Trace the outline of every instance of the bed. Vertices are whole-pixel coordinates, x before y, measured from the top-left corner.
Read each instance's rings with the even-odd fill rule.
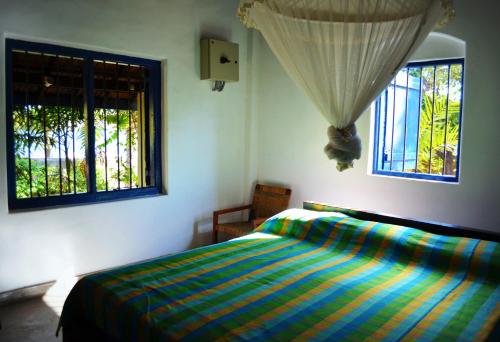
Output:
[[[289,209],[269,219],[249,236],[83,277],[75,286],[66,300],[61,318],[64,341],[160,341],[179,340],[192,341],[297,340],[371,341],[457,340],[468,341],[499,340],[500,296],[500,246],[497,235],[460,228],[453,229],[444,225],[415,221],[312,203],[304,203],[304,209]]]

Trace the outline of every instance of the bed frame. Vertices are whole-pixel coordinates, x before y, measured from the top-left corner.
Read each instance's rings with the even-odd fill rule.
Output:
[[[303,201],[303,208],[305,209],[317,211],[323,211],[340,212],[355,218],[369,221],[373,221],[404,226],[419,229],[427,232],[449,236],[457,236],[500,242],[500,233],[444,223],[431,221],[425,221],[391,215],[356,209],[341,207],[329,204],[321,203],[310,201]]]

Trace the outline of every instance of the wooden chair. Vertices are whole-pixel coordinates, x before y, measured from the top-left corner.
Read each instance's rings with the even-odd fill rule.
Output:
[[[252,204],[231,208],[214,211],[213,216],[213,228],[212,237],[213,243],[218,243],[218,232],[223,232],[233,237],[237,237],[245,235],[249,233],[268,218],[288,208],[291,194],[291,190],[286,188],[277,187],[257,184],[255,188]],[[228,223],[219,223],[219,216],[225,214],[245,210],[250,210],[248,221]]]

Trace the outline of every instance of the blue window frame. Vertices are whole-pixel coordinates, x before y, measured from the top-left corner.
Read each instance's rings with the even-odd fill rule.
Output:
[[[464,58],[410,63],[397,74],[375,102],[375,113],[373,174],[451,182],[458,182],[459,172],[463,91]]]
[[[6,102],[8,201],[10,210],[17,210],[114,200],[159,194],[162,190],[161,149],[161,65],[159,61],[12,39],[6,39]]]

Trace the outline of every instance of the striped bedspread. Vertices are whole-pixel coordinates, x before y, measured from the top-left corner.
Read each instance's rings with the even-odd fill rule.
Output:
[[[500,244],[481,240],[441,236],[406,227],[359,220],[341,214],[292,209],[275,216],[259,227],[256,233],[246,237],[161,258],[143,263],[88,276],[79,281],[65,303],[62,319],[63,328],[83,318],[108,335],[121,340],[146,341],[184,340],[188,341],[267,340],[398,341],[447,341],[484,341],[492,332],[500,316]]]

